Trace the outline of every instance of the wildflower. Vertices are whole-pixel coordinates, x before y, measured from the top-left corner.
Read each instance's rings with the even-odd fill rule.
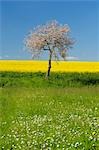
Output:
[[[78,147],[79,146],[79,142],[76,142],[74,146],[74,147]]]

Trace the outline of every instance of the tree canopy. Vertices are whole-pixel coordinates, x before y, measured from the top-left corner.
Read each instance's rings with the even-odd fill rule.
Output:
[[[37,26],[34,30],[29,33],[25,40],[25,44],[26,46],[32,54],[34,59],[35,56],[37,56],[42,53],[42,49],[43,50],[47,51],[46,50],[50,51],[50,50],[52,51],[52,55],[57,59],[59,55],[63,58],[65,59],[66,57],[66,53],[69,48],[73,45],[73,40],[71,39],[69,34],[70,30],[69,26],[67,25],[61,25],[56,21],[55,20],[50,22],[49,22],[44,25]]]

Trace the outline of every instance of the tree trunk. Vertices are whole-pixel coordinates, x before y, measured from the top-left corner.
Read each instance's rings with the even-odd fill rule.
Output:
[[[48,70],[46,75],[47,79],[50,75],[51,64],[52,52],[50,51],[49,59]]]

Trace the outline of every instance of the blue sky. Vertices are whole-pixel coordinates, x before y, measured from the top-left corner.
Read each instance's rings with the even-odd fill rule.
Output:
[[[88,1],[89,0],[79,1],[72,1],[74,0],[66,1],[46,1],[48,0],[42,1],[21,1],[6,1],[2,0],[0,3],[1,10],[0,23],[1,36],[0,39],[0,58],[5,59],[31,59],[31,55],[26,51],[24,51],[24,47],[23,40],[27,33],[37,25],[43,24],[50,20],[56,19],[59,22],[63,24],[67,24],[70,26],[71,30],[71,35],[76,41],[75,45],[74,46],[68,53],[68,57],[72,59],[76,59],[82,61],[99,61],[99,28],[98,30],[99,22],[99,4],[98,0]],[[42,59],[47,59],[47,54],[43,54],[41,58]]]

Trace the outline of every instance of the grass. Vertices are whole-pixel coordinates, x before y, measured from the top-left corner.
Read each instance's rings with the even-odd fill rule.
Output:
[[[58,73],[52,72],[50,77],[49,80],[45,80],[45,72],[30,73],[10,72],[0,72],[0,77],[1,81],[0,83],[0,87],[17,87],[21,86],[22,87],[34,87],[32,88],[39,87],[45,88],[48,87],[77,87],[86,86],[95,85],[95,86],[99,85],[99,73],[87,73],[89,72],[83,73],[79,73],[75,72],[69,73]]]
[[[43,150],[95,150],[99,149],[98,145],[99,135],[98,137],[99,131],[99,118],[98,120],[99,112],[99,73],[91,74],[87,73],[82,74],[74,73],[65,73],[61,74],[57,73],[52,73],[50,80],[45,80],[44,73],[22,73],[2,72],[1,75],[0,101],[1,113],[1,149],[8,150]]]

